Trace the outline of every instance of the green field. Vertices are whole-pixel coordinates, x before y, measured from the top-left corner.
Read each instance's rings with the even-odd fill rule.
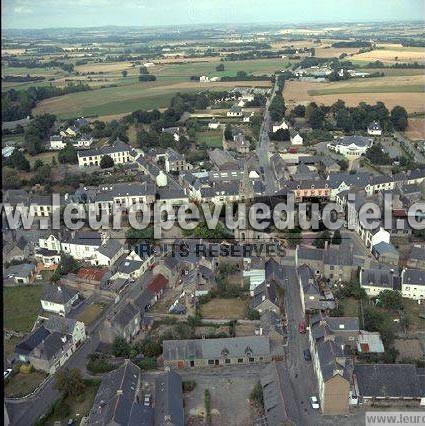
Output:
[[[32,285],[13,287],[3,287],[3,298],[4,296],[3,308],[4,328],[16,331],[17,332],[29,332],[32,328],[39,312],[41,308],[40,298],[43,290],[43,286],[34,284]]]
[[[419,75],[423,75],[424,73],[424,69],[404,68],[363,68],[359,71],[364,72],[374,73],[377,72],[383,72],[385,76],[404,76]]]
[[[197,132],[196,135],[196,139],[197,143],[213,148],[222,148],[222,140],[223,134],[222,130],[207,130],[209,131],[201,132]]]
[[[329,95],[339,94],[356,93],[403,93],[408,92],[410,93],[425,92],[425,87],[422,85],[399,85],[401,86],[393,85],[395,86],[387,85],[382,86],[376,85],[378,86],[352,86],[336,88],[322,89],[312,89],[307,91],[310,96]]]

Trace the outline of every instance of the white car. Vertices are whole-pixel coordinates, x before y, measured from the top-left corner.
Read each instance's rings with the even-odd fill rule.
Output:
[[[318,400],[316,396],[311,396],[310,398],[310,402],[313,409],[319,409],[320,407]]]
[[[10,375],[12,373],[12,369],[8,368],[10,369],[6,369],[4,372],[4,379],[7,379]]]
[[[144,405],[146,406],[150,406],[151,395],[150,394],[146,394],[144,400]]]

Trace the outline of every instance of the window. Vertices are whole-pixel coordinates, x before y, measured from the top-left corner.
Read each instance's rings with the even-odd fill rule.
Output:
[[[208,360],[208,365],[214,365],[214,360]]]
[[[253,363],[254,362],[254,358],[250,357],[249,360],[250,363]]]
[[[230,359],[226,358],[228,359],[225,359],[225,363],[227,364],[230,364]]]
[[[238,363],[243,363],[243,358],[238,358]]]

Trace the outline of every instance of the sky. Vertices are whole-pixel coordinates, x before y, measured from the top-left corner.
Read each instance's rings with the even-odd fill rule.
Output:
[[[108,25],[127,26],[149,26],[203,24],[277,23],[282,24],[357,22],[366,21],[398,21],[425,20],[425,2],[421,0],[254,0],[1,0],[2,8],[2,28],[30,28],[96,27]]]

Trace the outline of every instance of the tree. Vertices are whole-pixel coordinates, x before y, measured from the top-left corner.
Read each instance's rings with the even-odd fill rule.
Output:
[[[306,118],[310,125],[313,129],[319,129],[323,128],[324,121],[325,117],[325,114],[320,107],[319,107],[314,103],[310,103],[308,107],[306,109],[306,115],[305,113]]]
[[[398,291],[388,290],[384,290],[379,293],[379,294],[377,298],[379,306],[385,307],[385,308],[394,310],[398,310],[403,308],[403,301],[401,293]]]
[[[216,67],[216,71],[221,72],[219,71],[224,71],[224,64],[220,63],[222,64],[217,65]]]
[[[41,184],[50,182],[51,180],[51,166],[48,164],[42,164],[37,170],[36,177],[37,181]]]
[[[115,338],[113,342],[112,349],[114,356],[119,357],[129,357],[130,352],[131,348],[130,344],[123,338],[119,336]]]
[[[366,151],[365,156],[370,160],[372,164],[383,165],[391,164],[393,162],[392,161],[390,157],[386,152],[385,154],[383,147],[381,143],[376,143],[369,147]]]
[[[274,96],[269,108],[270,116],[273,121],[281,121],[284,116],[286,109],[283,97],[280,93],[279,93]]]
[[[127,70],[123,70],[121,73],[123,77],[127,77],[128,73],[128,71]]]
[[[225,139],[227,140],[231,140],[233,139],[232,126],[228,123],[225,128],[224,135]]]
[[[55,156],[53,156],[51,161],[51,165],[54,166],[58,165],[57,164],[57,161]]]
[[[26,171],[30,171],[30,165],[29,161],[25,158],[24,154],[19,150],[15,149],[11,156],[9,158],[10,164],[15,168],[18,170]]]
[[[305,117],[306,109],[304,105],[296,105],[293,111],[295,116],[300,117]]]
[[[391,111],[390,119],[392,124],[393,124],[394,129],[399,131],[403,131],[407,128],[408,124],[408,119],[407,112],[405,108],[400,106],[395,106]]]
[[[260,318],[260,314],[257,310],[253,309],[249,309],[248,311],[247,318],[250,320],[259,320]]]
[[[262,408],[264,405],[263,388],[260,382],[261,381],[258,381],[251,392],[249,398],[258,408]]]
[[[67,163],[72,164],[76,164],[78,161],[77,151],[70,141],[69,140],[66,145],[58,154],[58,159],[59,163],[63,164]]]
[[[65,395],[75,396],[82,395],[86,386],[83,380],[80,370],[76,369],[69,370],[68,368],[63,370],[59,370],[56,374],[55,387],[57,389]]]
[[[141,67],[140,65],[139,72],[141,74],[149,74],[149,72],[146,66],[142,65]]]
[[[37,159],[34,164],[33,169],[34,171],[38,170],[42,165],[43,167],[43,162],[39,159]]]
[[[325,243],[326,241],[329,242],[330,240],[330,235],[329,230],[325,229],[324,231],[320,233],[318,237],[316,237],[312,244],[317,248],[323,248],[325,247]]]
[[[280,129],[273,133],[271,133],[270,137],[272,140],[285,141],[289,141],[290,139],[290,134],[289,129]]]
[[[108,155],[103,155],[100,162],[100,167],[103,169],[114,167],[114,160]]]
[[[154,75],[146,74],[142,74],[141,76],[140,74],[138,79],[140,82],[144,82],[155,81],[156,79],[156,77]]]
[[[331,239],[332,244],[336,245],[340,245],[342,241],[341,233],[339,229],[337,229],[333,234],[332,241]]]
[[[61,258],[61,260],[59,266],[57,270],[60,275],[66,275],[69,273],[73,273],[77,272],[80,268],[80,266],[77,260],[75,260],[72,256],[64,254]]]

